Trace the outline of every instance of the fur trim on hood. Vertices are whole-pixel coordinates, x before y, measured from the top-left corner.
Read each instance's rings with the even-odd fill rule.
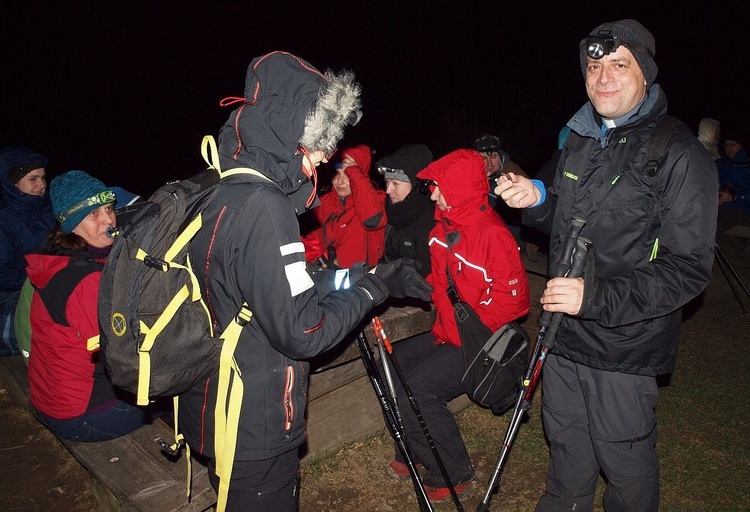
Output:
[[[347,125],[358,119],[360,89],[349,71],[339,75],[329,72],[324,75],[306,61],[289,53],[276,51],[254,59],[248,67],[244,98],[228,98],[222,101],[223,106],[240,103],[240,107],[233,111],[221,131],[219,137],[220,164],[224,170],[240,167],[250,167],[262,173],[278,185],[289,196],[298,214],[303,213],[314,190],[315,172],[309,177],[303,170],[301,144],[309,153],[320,149],[327,153],[333,151],[341,138]]]
[[[306,117],[304,131],[300,141],[301,145],[310,151],[323,150],[327,155],[333,152],[344,135],[344,129],[351,124],[356,124],[361,116],[360,107],[360,87],[354,80],[353,72],[345,71],[337,76],[328,70],[324,76],[328,82],[320,91],[315,106]]]

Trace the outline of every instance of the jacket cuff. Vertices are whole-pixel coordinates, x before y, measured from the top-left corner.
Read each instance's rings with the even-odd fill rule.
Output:
[[[533,184],[540,192],[540,199],[534,204],[529,207],[536,207],[544,203],[546,199],[546,188],[543,182],[539,180],[533,179],[531,180]]]
[[[367,274],[357,281],[353,288],[355,290],[359,293],[364,294],[373,300],[373,306],[377,306],[386,300],[390,294],[388,289],[384,282],[380,278],[373,274]]]

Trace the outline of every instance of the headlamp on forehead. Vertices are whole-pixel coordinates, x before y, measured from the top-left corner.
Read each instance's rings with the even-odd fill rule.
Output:
[[[401,169],[391,168],[390,167],[382,166],[378,166],[377,169],[379,173],[385,175],[387,180],[387,176],[389,173],[393,174],[400,173],[398,174],[402,174],[405,172]]]
[[[431,193],[430,187],[435,187],[439,185],[436,181],[429,179],[425,180],[422,180],[419,190],[420,193],[425,194]]]
[[[586,49],[586,54],[593,59],[598,60],[609,54],[615,52],[622,44],[632,51],[636,51],[644,54],[652,58],[654,57],[653,52],[646,46],[633,41],[626,41],[613,34],[611,30],[600,30],[597,34],[588,36],[582,43]]]
[[[596,35],[590,35],[585,40],[586,52],[589,57],[593,59],[598,60],[611,53],[615,52],[622,43],[620,39],[615,36],[614,37],[609,29],[605,31],[601,31]]]

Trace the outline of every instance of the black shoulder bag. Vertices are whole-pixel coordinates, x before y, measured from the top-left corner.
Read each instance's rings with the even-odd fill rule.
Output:
[[[480,319],[470,305],[460,299],[450,274],[446,269],[449,284],[447,293],[454,307],[456,321],[461,340],[464,362],[464,371],[462,383],[467,394],[472,401],[484,407],[491,408],[495,414],[501,414],[513,405],[519,389],[519,385],[529,361],[528,349],[530,338],[522,326],[516,322],[508,322],[493,333]]]

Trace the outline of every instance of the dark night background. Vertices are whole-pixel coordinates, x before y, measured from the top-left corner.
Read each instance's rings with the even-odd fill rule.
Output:
[[[108,182],[147,195],[165,181],[190,176],[204,167],[198,147],[204,134],[216,135],[231,111],[218,105],[222,97],[242,95],[246,68],[252,58],[276,49],[293,52],[321,69],[353,69],[363,89],[364,119],[348,132],[343,144],[368,143],[381,157],[407,142],[423,142],[432,148],[436,158],[457,147],[466,147],[484,131],[498,135],[512,159],[533,175],[555,148],[558,131],[586,99],[577,53],[579,41],[599,23],[631,17],[639,20],[656,35],[658,81],[669,97],[669,111],[695,130],[702,116],[720,119],[724,132],[750,129],[747,68],[750,61],[750,2],[684,3],[635,0],[607,2],[477,2],[373,1],[365,2],[311,1],[306,3],[238,1],[66,2],[3,2],[0,21],[0,146],[26,145],[49,156],[48,175],[53,176],[70,169],[83,169]]]

